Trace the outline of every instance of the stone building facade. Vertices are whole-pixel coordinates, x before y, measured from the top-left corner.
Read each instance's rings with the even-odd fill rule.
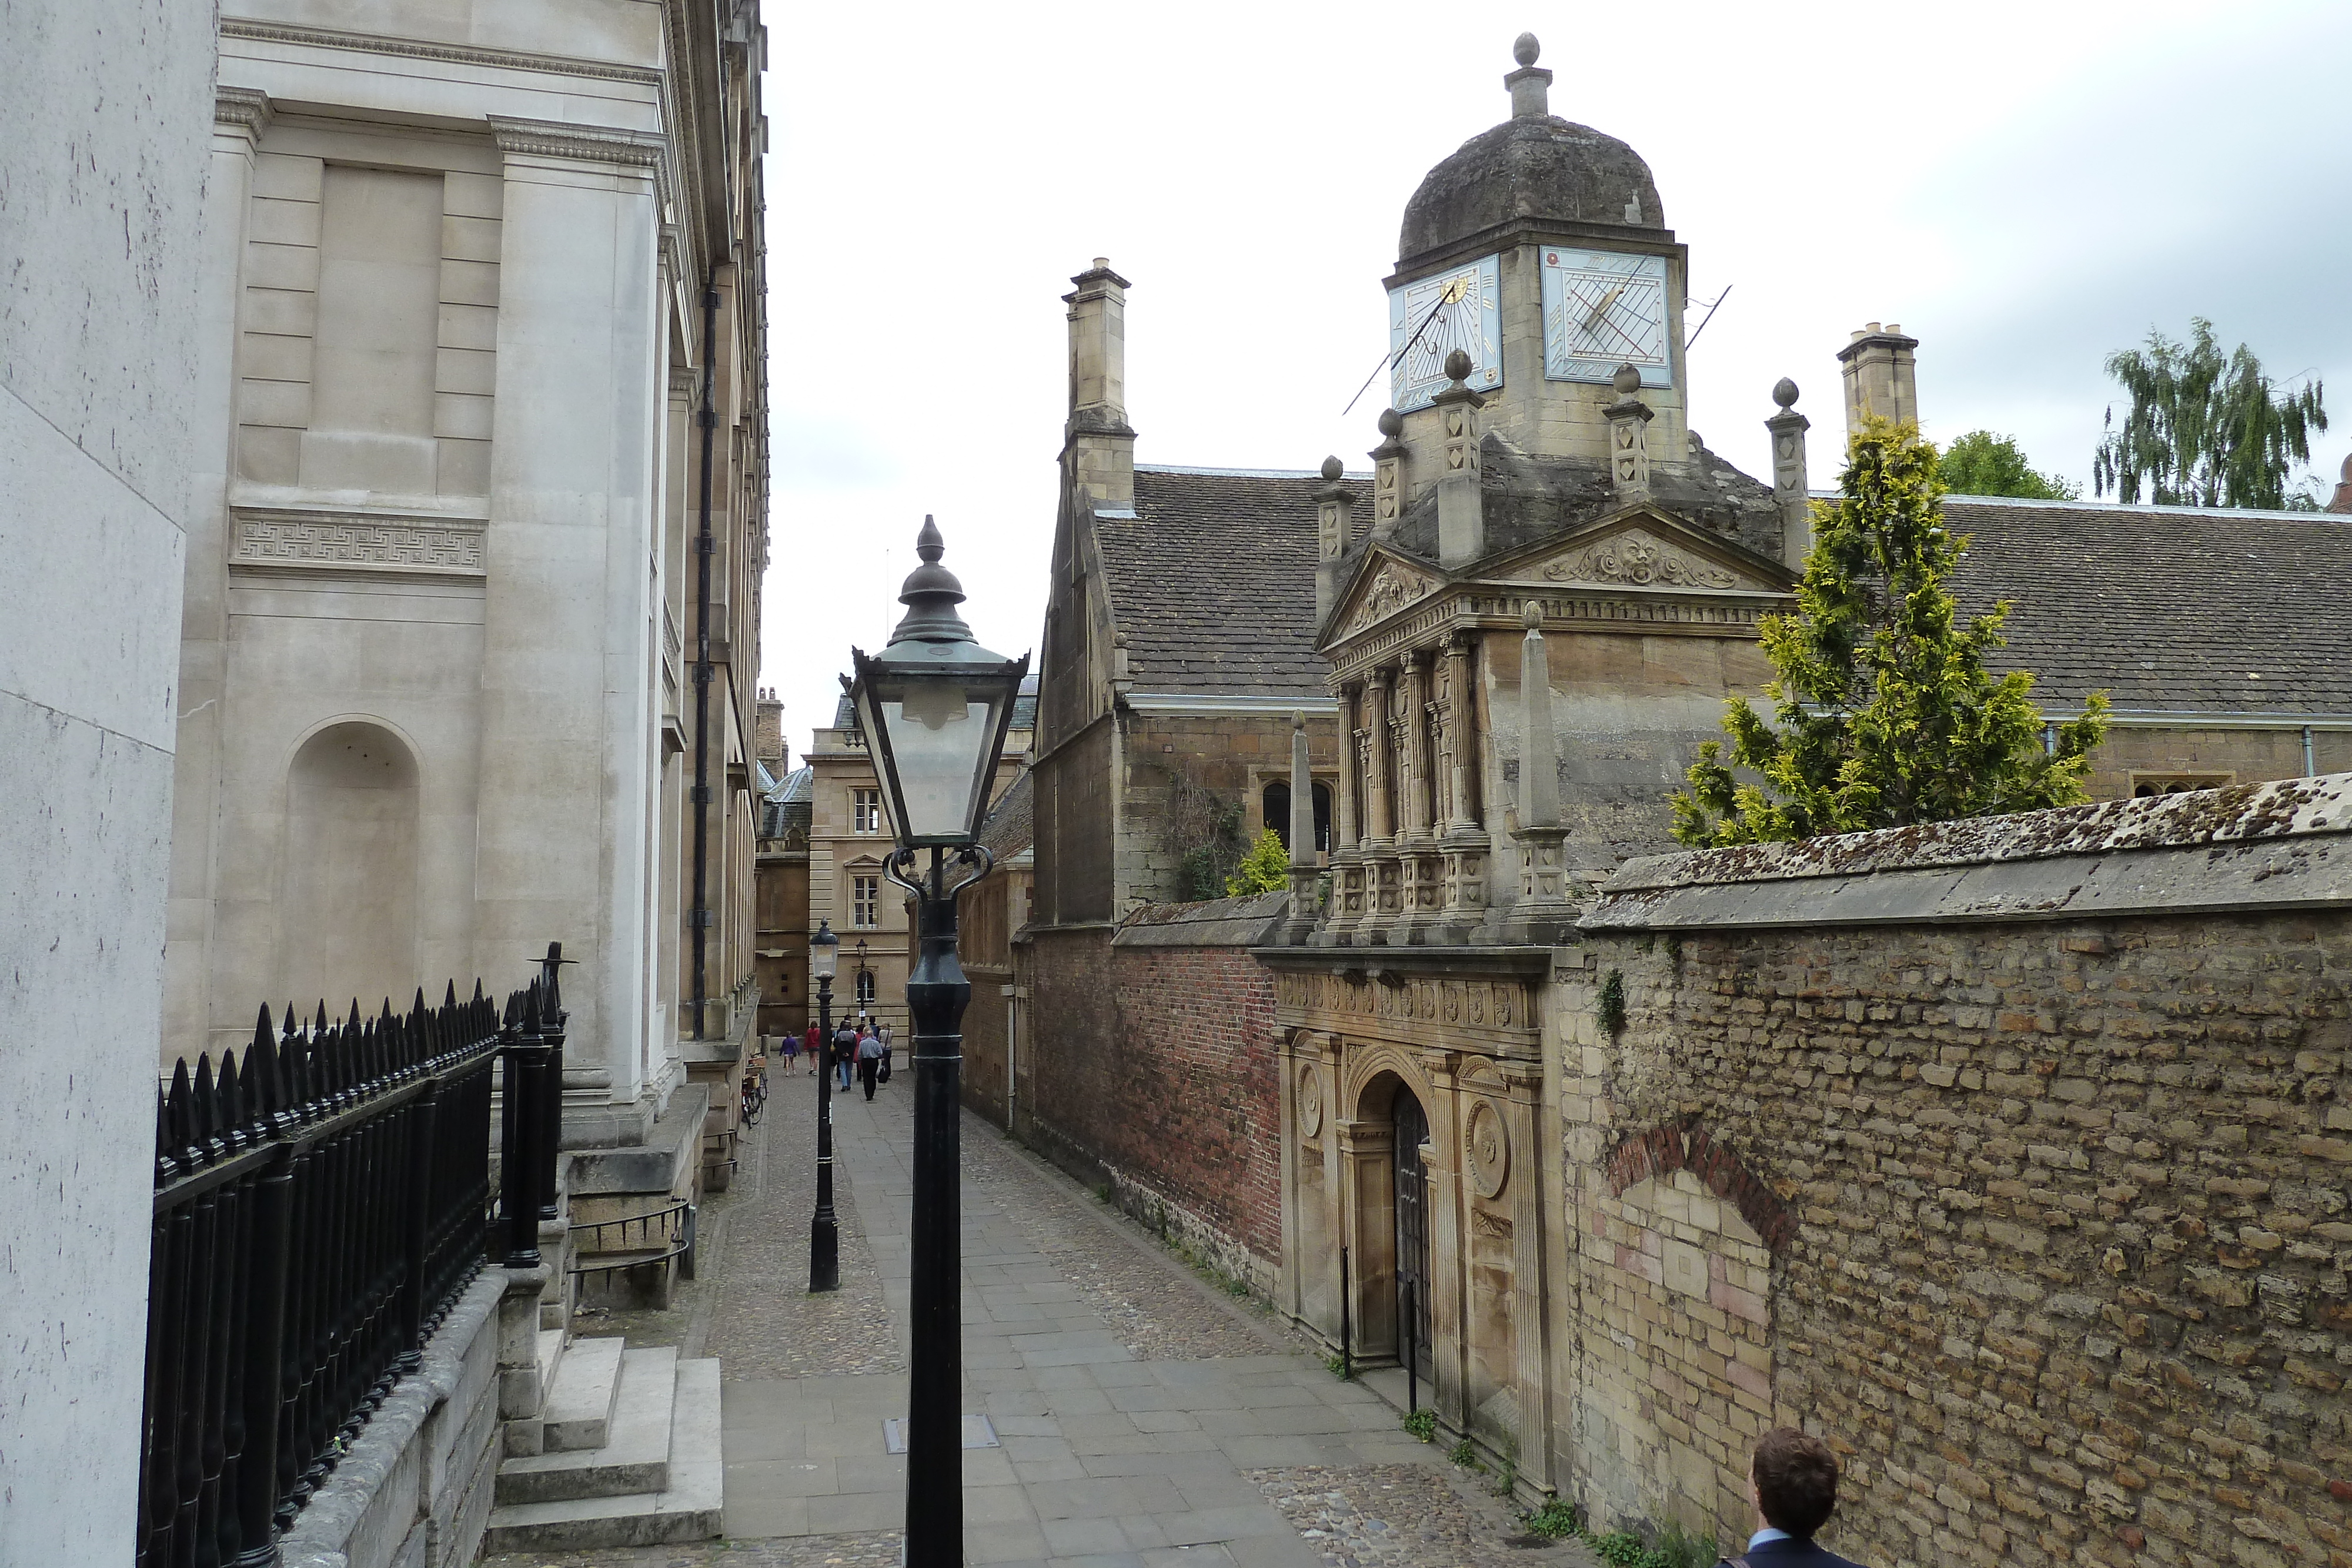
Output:
[[[566,1110],[586,1140],[639,1142],[691,1065],[730,1078],[752,999],[753,695],[768,482],[760,77],[767,42],[755,0],[717,5],[561,0],[473,10],[369,2],[224,6],[202,317],[209,416],[187,554],[164,1047],[167,1061],[246,1031],[260,1000],[372,1004],[445,976],[509,973],[552,938],[577,962]]]
[[[12,1226],[0,1296],[0,1562],[129,1565],[136,1547],[152,1176],[155,1086],[149,1075],[160,1019],[183,555],[191,528],[188,476],[204,448],[206,336],[199,328],[214,25],[210,0],[37,0],[7,8],[0,67],[0,1206]]]
[[[806,765],[793,768],[783,735],[782,705],[772,691],[763,693],[759,703],[759,758],[764,781],[761,795],[755,878],[755,951],[759,1004],[756,1031],[764,1040],[803,1032],[814,1017],[809,978],[809,852],[814,774]]]

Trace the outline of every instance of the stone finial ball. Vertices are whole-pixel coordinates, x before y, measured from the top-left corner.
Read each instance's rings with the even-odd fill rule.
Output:
[[[1620,365],[1612,376],[1612,386],[1621,396],[1631,396],[1639,389],[1641,379],[1639,370],[1628,363]]]
[[[1337,455],[1327,455],[1320,466],[1320,475],[1325,481],[1337,481],[1342,477],[1345,466]]]
[[[1521,617],[1523,628],[1529,631],[1535,631],[1540,628],[1544,615],[1542,603],[1534,600],[1524,601]]]
[[[1514,57],[1519,66],[1526,68],[1534,66],[1539,56],[1540,45],[1536,36],[1531,32],[1522,32],[1515,41],[1513,47]]]
[[[1465,382],[1473,369],[1472,361],[1465,350],[1457,348],[1449,351],[1443,364],[1444,372],[1453,381],[1458,382]]]
[[[1403,416],[1401,412],[1391,406],[1382,410],[1377,420],[1377,426],[1382,435],[1392,440],[1400,436],[1403,428]]]
[[[1772,398],[1776,404],[1783,410],[1790,408],[1799,398],[1799,387],[1790,377],[1781,377],[1772,390]]]

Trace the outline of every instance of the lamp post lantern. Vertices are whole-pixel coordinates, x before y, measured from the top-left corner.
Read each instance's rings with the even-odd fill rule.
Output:
[[[901,587],[906,613],[879,655],[853,649],[852,705],[872,755],[897,843],[884,873],[913,894],[918,905],[918,956],[907,987],[915,1076],[910,1269],[911,1330],[905,1555],[906,1568],[958,1568],[962,1560],[959,1116],[961,1018],[971,992],[957,956],[957,899],[961,892],[990,873],[993,860],[976,841],[1028,656],[1010,661],[978,645],[954,608],[965,596],[955,576],[939,564],[945,547],[934,522],[927,517],[916,547],[921,562]]]
[[[811,939],[810,973],[818,988],[820,1071],[816,1209],[812,1222],[810,1293],[838,1290],[838,1224],[835,1207],[830,1094],[833,1079],[830,1007],[832,984],[837,970],[839,938],[821,918],[820,930]]]

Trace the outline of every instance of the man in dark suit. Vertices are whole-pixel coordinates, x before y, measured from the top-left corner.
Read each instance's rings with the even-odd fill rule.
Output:
[[[1829,1445],[1793,1427],[1777,1427],[1766,1432],[1758,1444],[1751,1468],[1751,1488],[1762,1527],[1751,1537],[1742,1561],[1752,1568],[1861,1568],[1858,1564],[1813,1544],[1812,1537],[1829,1520],[1835,1509],[1840,1466]]]

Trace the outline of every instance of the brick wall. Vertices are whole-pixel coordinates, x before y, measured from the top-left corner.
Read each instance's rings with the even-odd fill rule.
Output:
[[[1714,1482],[1719,1526],[1744,1527],[1738,1489],[1754,1433],[1773,1418],[1820,1430],[1847,1456],[1846,1498],[1824,1542],[1863,1562],[2316,1563],[2352,1562],[2352,1112],[2337,1097],[2352,1027],[2351,845],[2337,827],[2352,779],[2232,793],[2225,810],[2150,801],[2073,817],[2107,825],[2103,843],[2066,842],[2067,812],[2019,819],[2006,841],[1939,857],[1933,847],[1847,877],[1678,856],[1602,896],[1580,980],[1553,987],[1565,1041],[1565,1174],[1581,1243],[1568,1453],[1603,1517],[1685,1515]],[[1667,1193],[1740,1243],[1683,1233],[1702,1258],[1757,1267],[1676,1292],[1667,1237],[1652,1248],[1623,1201]],[[1987,912],[2042,912],[1990,925],[1929,909],[1968,878]],[[1626,1020],[1612,1036],[1593,1009],[1611,972],[1622,977]],[[1679,1150],[1683,1171],[1642,1166],[1643,1147]]]
[[[1280,1256],[1278,1084],[1272,977],[1246,951],[1265,915],[1207,927],[1202,937],[1146,946],[1126,939],[1139,931],[1166,932],[1167,905],[1139,911],[1116,936],[1111,929],[1036,933],[1018,948],[1019,982],[1025,988],[1016,1061],[1017,1132],[1089,1183],[1108,1183],[1123,1207],[1200,1248],[1226,1269],[1270,1291]],[[1258,909],[1268,899],[1180,907],[1192,910]]]

